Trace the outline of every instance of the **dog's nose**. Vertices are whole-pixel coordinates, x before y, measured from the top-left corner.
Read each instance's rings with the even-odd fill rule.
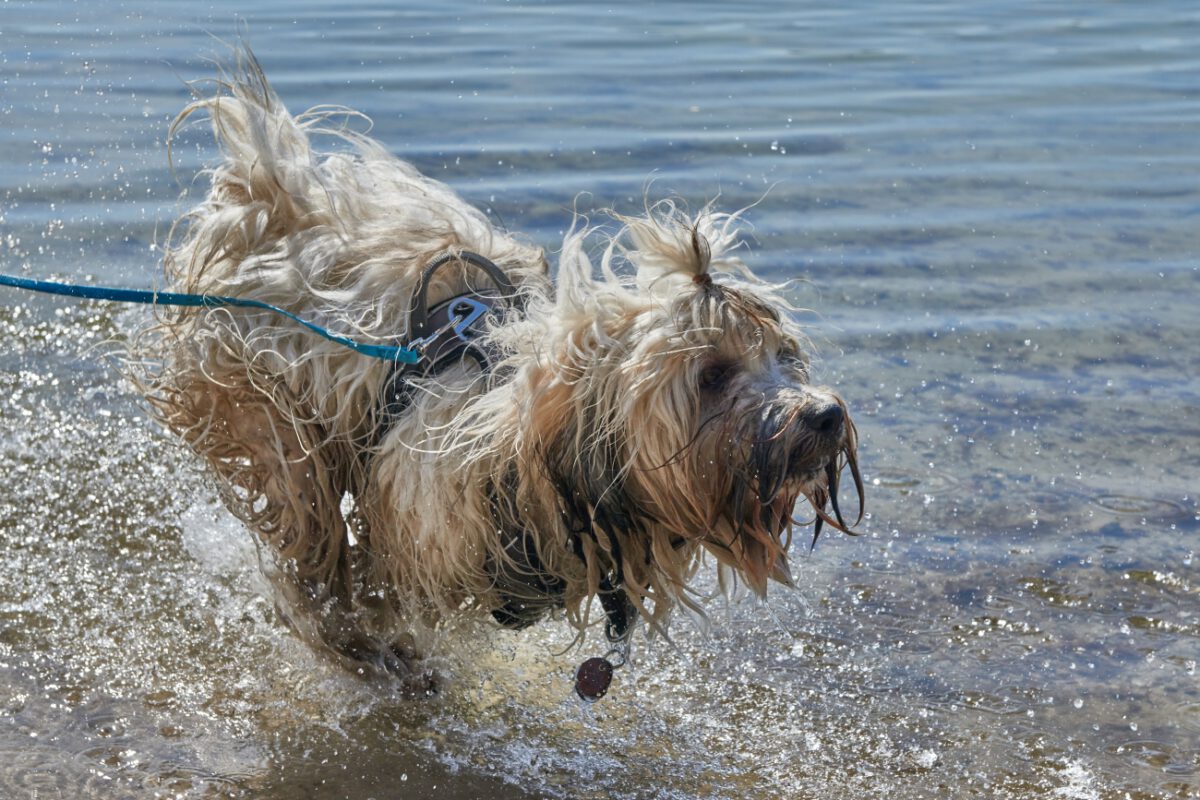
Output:
[[[824,436],[835,436],[840,430],[845,416],[842,407],[837,403],[829,403],[829,404],[815,408],[803,417],[804,424],[815,433]]]

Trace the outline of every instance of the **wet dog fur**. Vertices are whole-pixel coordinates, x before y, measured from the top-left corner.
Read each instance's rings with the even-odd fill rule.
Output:
[[[412,677],[423,648],[421,632],[490,616],[520,628],[552,612],[582,633],[601,616],[591,601],[610,588],[654,630],[662,630],[679,604],[703,613],[703,599],[688,587],[706,553],[715,558],[723,587],[740,583],[764,596],[770,580],[790,584],[788,557],[797,502],[805,498],[817,523],[846,528],[836,501],[839,475],[848,466],[861,496],[854,427],[844,402],[829,388],[810,385],[805,344],[777,288],[757,280],[738,256],[739,216],[705,207],[693,214],[671,200],[648,205],[640,216],[616,216],[611,234],[578,220],[563,241],[553,276],[544,250],[496,227],[448,188],[341,124],[345,111],[318,108],[294,117],[284,107],[247,50],[207,96],[197,96],[174,126],[206,114],[221,148],[221,161],[207,171],[208,196],[174,228],[164,262],[170,286],[177,291],[246,297],[271,303],[361,342],[404,342],[414,289],[424,265],[445,252],[474,251],[505,270],[521,297],[482,337],[495,362],[486,374],[467,362],[413,382],[411,405],[380,436],[383,388],[391,365],[354,353],[267,312],[242,309],[165,310],[133,342],[133,373],[155,416],[209,464],[227,505],[263,543],[292,622],[339,653]],[[483,278],[459,263],[440,271],[429,292],[432,303],[487,285]],[[317,153],[314,140],[336,138],[334,153]]]

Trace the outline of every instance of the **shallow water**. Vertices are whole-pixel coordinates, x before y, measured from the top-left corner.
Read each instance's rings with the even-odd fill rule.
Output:
[[[1200,571],[1197,560],[1200,389],[1197,126],[1200,121],[1200,10],[1190,3],[875,3],[800,9],[781,4],[476,5],[343,3],[331,15],[314,2],[268,2],[252,13],[235,4],[5,2],[0,7],[0,271],[150,287],[166,226],[204,191],[191,177],[211,151],[198,131],[180,141],[173,175],[162,139],[191,79],[204,78],[242,18],[259,58],[290,108],[340,102],[370,115],[376,136],[514,228],[553,248],[577,207],[636,209],[644,187],[731,209],[754,203],[752,265],[767,278],[807,277],[795,291],[820,352],[821,379],[838,385],[857,413],[871,511],[860,538],[826,536],[812,553],[797,545],[798,590],[716,609],[707,634],[680,619],[673,642],[642,643],[608,699],[586,708],[573,699],[563,626],[446,642],[448,687],[435,701],[402,700],[390,686],[358,679],[302,645],[277,619],[249,537],[221,508],[197,463],[148,423],[112,360],[143,311],[0,293],[0,796],[21,797],[872,797],[1200,797]]]

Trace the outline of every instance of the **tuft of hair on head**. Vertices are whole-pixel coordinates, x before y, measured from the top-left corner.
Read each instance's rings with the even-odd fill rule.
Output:
[[[773,282],[762,281],[739,256],[748,226],[742,216],[753,204],[730,213],[714,211],[715,199],[692,213],[682,200],[666,199],[645,205],[642,215],[627,215],[609,209],[603,212],[621,226],[614,231],[591,225],[588,219],[577,212],[560,252],[555,291],[549,299],[561,319],[583,317],[593,322],[613,314],[620,316],[636,307],[674,303],[699,294],[716,297],[723,288],[752,293],[760,300],[788,312],[802,311],[791,303],[785,293],[795,279]]]
[[[614,260],[626,262],[634,267],[639,288],[653,292],[665,283],[672,289],[686,281],[701,287],[711,286],[713,272],[736,273],[746,278],[750,271],[734,253],[739,245],[740,212],[722,213],[714,211],[711,201],[692,215],[681,201],[665,199],[653,204],[647,204],[644,215],[633,217],[612,212],[612,216],[624,226],[612,237],[604,256],[604,266],[610,268]]]

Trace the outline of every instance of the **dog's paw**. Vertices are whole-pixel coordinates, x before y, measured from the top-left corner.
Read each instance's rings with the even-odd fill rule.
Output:
[[[381,678],[394,685],[403,696],[415,698],[431,697],[439,693],[441,681],[436,671],[419,655],[411,644],[405,641],[388,643],[381,640],[362,636],[351,639],[329,644],[337,655],[352,662],[353,669],[362,676]]]
[[[440,690],[441,681],[437,672],[416,655],[411,648],[403,645],[391,645],[383,648],[379,653],[377,659],[377,667],[381,672],[397,682],[402,695],[416,698],[425,698],[435,696]]]

